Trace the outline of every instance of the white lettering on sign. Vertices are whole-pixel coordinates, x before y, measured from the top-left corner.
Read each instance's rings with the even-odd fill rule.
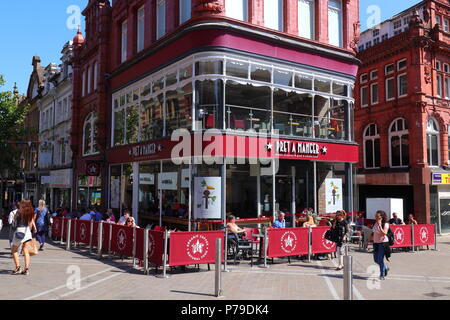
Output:
[[[153,143],[151,144],[135,146],[130,149],[129,154],[130,156],[137,157],[151,155],[155,154],[162,151],[164,147],[160,144]]]
[[[288,141],[276,141],[276,152],[280,154],[304,155],[308,155],[317,156],[319,155],[321,149],[317,143],[294,142]],[[321,153],[326,154],[326,151]]]

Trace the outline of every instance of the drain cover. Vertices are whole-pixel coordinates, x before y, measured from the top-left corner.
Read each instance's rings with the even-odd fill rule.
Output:
[[[424,294],[425,296],[434,297],[441,297],[446,295],[435,292],[431,292],[433,293],[428,293]]]

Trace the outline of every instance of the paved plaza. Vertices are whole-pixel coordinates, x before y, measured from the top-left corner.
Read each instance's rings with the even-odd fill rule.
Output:
[[[72,251],[67,251],[57,243],[47,243],[45,251],[33,257],[29,276],[10,275],[13,265],[6,236],[8,228],[4,228],[0,241],[0,300],[21,299],[94,300],[98,299],[203,300],[227,299],[250,300],[268,300],[343,299],[343,284],[342,271],[335,271],[337,260],[309,261],[293,259],[289,265],[287,259],[277,259],[266,268],[256,265],[251,268],[249,262],[244,260],[238,265],[229,265],[230,272],[223,273],[223,283],[224,297],[214,298],[214,264],[209,272],[206,265],[200,266],[200,271],[192,266],[184,270],[174,270],[167,279],[158,278],[153,275],[144,275],[139,267],[133,268],[132,261],[105,257],[99,260],[84,247],[76,248]],[[450,269],[448,265],[450,258],[450,236],[438,237],[438,251],[430,250],[423,250],[418,253],[402,252],[394,253],[389,264],[391,271],[385,281],[380,282],[370,277],[378,275],[378,268],[374,265],[371,253],[358,251],[357,246],[352,246],[351,254],[354,261],[354,300],[391,299],[411,300],[424,299],[450,299]],[[76,282],[78,274],[82,282]]]

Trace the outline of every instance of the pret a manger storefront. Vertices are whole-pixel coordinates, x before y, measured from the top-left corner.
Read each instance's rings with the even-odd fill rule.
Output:
[[[353,210],[353,164],[357,162],[358,147],[353,140],[353,76],[298,64],[270,60],[259,57],[219,52],[203,52],[178,60],[166,67],[112,91],[112,110],[111,147],[107,155],[109,167],[108,206],[119,215],[125,208],[131,209],[141,225],[151,222],[160,223],[181,218],[186,220],[199,218],[222,219],[229,213],[242,218],[255,218],[261,215],[275,216],[278,210],[291,213],[299,212],[308,207],[319,213],[330,213],[340,209]],[[180,136],[179,129],[184,129],[184,135]]]

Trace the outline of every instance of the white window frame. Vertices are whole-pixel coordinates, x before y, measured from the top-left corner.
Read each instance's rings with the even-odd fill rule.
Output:
[[[445,73],[449,73],[450,71],[450,67],[448,63],[444,63],[443,66],[443,72]]]
[[[137,11],[137,42],[136,44],[137,48],[137,52],[139,52],[143,50],[145,46],[145,5],[142,5]]]
[[[441,62],[437,60],[436,60],[435,64],[435,68],[437,71],[441,71]]]
[[[300,36],[309,39],[314,40],[316,32],[315,27],[315,23],[316,17],[315,19],[316,9],[316,0],[297,0],[299,4],[300,2],[309,3],[310,7],[311,9],[312,7],[312,11],[310,11],[310,34],[306,36],[306,35],[301,33],[302,31],[300,27],[300,21],[298,21],[299,35]],[[298,19],[300,19],[300,7],[298,4]]]
[[[264,25],[265,27],[283,32],[284,30],[284,0],[268,0],[264,0]],[[273,25],[268,23],[269,20],[265,18],[274,14],[268,10],[269,6],[265,5],[270,2],[272,3],[275,1],[277,2],[278,10],[278,15],[276,23],[277,22],[278,26]]]
[[[390,64],[385,65],[385,75],[389,75],[395,72],[395,66],[394,63],[390,63]],[[394,70],[393,70],[389,72],[387,70],[388,66],[389,67],[392,66],[394,67]]]
[[[444,18],[443,21],[443,28],[445,32],[449,32],[450,30],[450,23],[449,19]]]
[[[333,0],[329,0],[327,10],[328,26],[329,40],[329,44],[334,45],[338,47],[342,47],[343,45],[343,5],[342,0]],[[338,44],[334,43],[331,42],[330,37],[331,31],[330,16],[330,12],[331,12],[333,11],[338,14]],[[339,8],[330,5],[331,1],[339,2]]]
[[[386,78],[385,83],[385,95],[386,101],[390,101],[395,100],[396,96],[395,95],[395,87],[394,87],[392,91],[393,95],[390,99],[388,96],[388,81],[392,80],[395,86],[395,79],[394,77],[389,77],[391,78]]]
[[[442,97],[443,93],[442,82],[442,76],[441,74],[437,74],[436,79],[436,96],[438,97]]]
[[[191,19],[192,15],[191,10],[192,12],[192,0],[179,0],[179,10],[180,8],[179,15],[179,21],[180,25]],[[187,4],[189,7],[189,15],[185,17],[183,14],[186,11],[184,10],[186,6]]]
[[[366,147],[366,141],[370,140],[372,141],[372,145],[373,163],[375,163],[375,140],[380,139],[380,136],[378,130],[378,126],[374,123],[372,123],[367,126],[363,132],[363,146],[364,164],[364,168],[367,169],[378,169],[381,167],[372,166],[374,167],[369,167],[367,166]],[[376,130],[376,134],[374,136],[370,136],[366,135],[367,129],[368,131],[371,125],[375,125]],[[381,164],[381,153],[380,155],[380,166]],[[380,154],[381,152],[381,144],[380,146]]]
[[[426,147],[427,149],[427,165],[430,167],[439,167],[441,162],[440,151],[440,135],[439,124],[434,118],[430,117],[427,119],[426,130],[426,135],[427,143]],[[429,164],[431,156],[431,145],[431,135],[433,135],[437,136],[437,148],[438,158],[437,165],[431,165]],[[431,121],[435,124],[438,129],[437,131],[432,128],[429,127],[428,124],[429,121]]]
[[[400,98],[404,97],[408,95],[408,82],[407,73],[402,73],[397,76],[397,97]],[[406,93],[402,94],[401,95],[400,79],[405,76],[406,78]]]
[[[162,38],[166,33],[166,0],[157,0],[156,3],[156,39],[158,40]]]
[[[363,84],[368,82],[369,77],[368,77],[368,73],[364,73],[360,75],[360,83]],[[367,78],[365,79],[368,79],[364,81],[363,78],[365,75]]]
[[[403,59],[402,59],[398,61],[397,62],[397,71],[399,71],[403,70],[407,68],[407,65],[404,66],[406,67],[400,68],[400,63],[405,62],[408,60],[405,58]]]
[[[369,104],[369,87],[367,86],[362,86],[360,90],[361,107],[363,108],[368,106]],[[365,88],[367,91],[367,104],[364,104],[363,101],[363,92]]]
[[[378,82],[377,82],[370,84],[370,97],[371,105],[375,105],[379,103],[379,87]],[[377,99],[378,100],[374,101],[373,96],[373,87],[376,86],[377,86]]]
[[[411,141],[409,133],[409,129],[405,129],[401,131],[397,131],[393,133],[391,131],[392,126],[399,120],[402,119],[404,122],[404,128],[406,125],[406,120],[403,118],[396,118],[396,119],[392,121],[389,127],[388,136],[389,142],[388,140],[389,158],[389,164],[391,168],[405,168],[409,166],[409,163],[405,165],[395,166],[392,165],[392,153],[391,138],[395,136],[399,136],[400,137],[400,141],[402,141],[401,137],[405,135],[408,135],[408,140]],[[400,163],[402,160],[402,149],[400,145]],[[410,146],[408,149],[409,153],[410,151]],[[409,159],[409,154],[408,157]]]
[[[237,20],[244,21],[248,21],[248,0],[226,0],[225,3],[225,10],[226,16]],[[239,16],[234,13],[238,13],[237,12],[232,10],[226,10],[235,4],[235,2],[241,2],[238,4],[242,4],[242,11],[243,12],[239,11]]]
[[[126,19],[121,25],[121,63],[125,62],[127,59],[128,39],[128,22]]]
[[[375,70],[371,70],[370,73],[370,80],[374,80],[378,79],[378,71],[376,68]],[[373,75],[376,71],[376,76],[373,76]]]

